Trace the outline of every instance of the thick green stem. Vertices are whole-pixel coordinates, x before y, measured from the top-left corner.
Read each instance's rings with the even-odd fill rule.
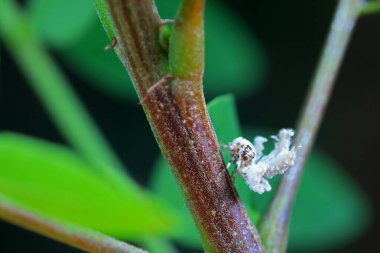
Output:
[[[169,58],[159,44],[159,29],[161,22],[154,5],[154,1],[148,0],[107,0],[109,14],[111,18],[118,45],[115,49],[119,57],[130,73],[144,109],[157,141],[164,155],[169,162],[183,193],[188,206],[204,240],[205,249],[210,252],[263,252],[260,240],[236,192],[223,162],[211,123],[206,108],[202,88],[203,60],[203,18],[204,0],[185,0],[174,23],[173,32],[169,47]],[[174,77],[162,82],[170,70]],[[161,80],[161,84],[153,89],[149,88]],[[174,47],[170,48],[173,43]]]
[[[355,24],[359,16],[363,2],[362,0],[340,0],[337,9],[315,76],[312,81],[310,90],[303,111],[302,111],[296,133],[295,144],[298,148],[295,164],[282,179],[273,200],[262,221],[260,229],[267,252],[277,253],[286,251],[289,220],[292,206],[294,201],[295,192],[299,182],[302,170],[312,147],[326,107],[330,97],[333,86],[335,80]]]
[[[178,14],[173,26],[172,35],[170,39],[169,56],[170,71],[177,77],[184,79],[202,78],[204,67],[204,26],[203,21],[204,5],[204,1],[192,0],[184,0]]]

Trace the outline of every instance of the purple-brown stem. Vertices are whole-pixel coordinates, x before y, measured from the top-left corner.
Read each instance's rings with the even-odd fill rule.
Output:
[[[169,162],[177,180],[180,185],[186,201],[204,241],[205,250],[212,252],[263,252],[259,237],[248,216],[236,192],[223,162],[213,128],[210,122],[206,108],[202,88],[202,69],[193,73],[186,73],[187,67],[180,63],[173,73],[174,78],[152,89],[150,87],[161,80],[169,72],[167,54],[159,47],[159,26],[162,24],[152,0],[107,0],[107,4],[118,43],[116,50],[117,54],[130,73],[144,109],[157,141],[165,157]],[[186,14],[174,23],[174,29],[184,26],[187,30],[186,23],[193,25],[203,25],[203,11],[204,1],[200,0],[183,1],[182,10]],[[202,20],[192,20],[193,16],[188,13],[196,13],[195,18],[200,17]],[[199,68],[199,65],[190,65],[190,71]],[[203,60],[203,55],[198,55],[199,59]],[[178,55],[185,58],[189,55]],[[192,34],[191,29],[185,31]]]

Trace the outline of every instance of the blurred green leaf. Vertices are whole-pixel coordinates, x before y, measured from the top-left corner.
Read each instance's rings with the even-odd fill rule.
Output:
[[[366,196],[354,180],[331,158],[326,154],[320,150],[316,149],[311,154],[307,162],[301,181],[292,215],[289,236],[289,249],[299,252],[307,252],[311,251],[320,252],[324,250],[342,245],[360,234],[367,227],[370,216],[370,207]],[[270,202],[274,194],[281,177],[277,176],[269,181],[274,188],[271,192],[263,194],[260,198],[253,198],[253,207],[261,214]],[[265,130],[257,130],[255,131],[249,131],[249,138],[258,135],[269,137],[277,132]],[[273,148],[273,142],[271,140],[266,147],[267,152]]]
[[[217,97],[208,103],[208,111],[216,133],[219,142],[226,144],[231,141],[235,138],[241,135],[240,125],[239,123],[235,99],[233,95],[228,94]]]
[[[180,219],[181,219],[184,225],[177,229],[175,237],[181,244],[191,247],[197,248],[201,248],[201,241],[199,235],[191,217],[190,211],[188,209],[183,198],[179,187],[169,166],[164,158],[160,155],[156,163],[151,177],[150,188],[155,193],[161,197],[161,199],[165,199],[170,205],[178,211],[181,215]]]
[[[362,8],[361,15],[365,15],[378,14],[380,11],[380,0],[368,0],[370,1],[365,1],[364,6]]]
[[[208,109],[218,140],[220,144],[226,144],[236,138],[241,136],[240,124],[238,118],[236,105],[234,97],[231,95],[225,95],[217,97],[208,103]],[[241,198],[247,207],[249,213],[252,219],[256,222],[259,218],[258,213],[251,208],[252,200],[255,197],[246,185],[245,181],[239,177],[237,177],[235,183],[238,192]],[[229,162],[230,157],[229,150],[225,148],[221,148],[221,150],[225,163]]]
[[[98,22],[94,22],[77,43],[61,51],[61,57],[67,62],[69,67],[76,71],[89,81],[88,84],[89,84],[112,96],[125,100],[132,101],[137,104],[137,96],[128,73],[123,66],[113,50],[105,51],[104,47],[110,43],[100,23]]]
[[[265,60],[259,43],[236,15],[216,1],[211,1],[207,4],[205,21],[206,37],[206,67],[204,79],[206,96],[213,96],[231,92],[241,97],[249,95],[260,88],[265,67]],[[89,79],[90,84],[115,97],[135,102],[137,101],[137,96],[126,71],[116,56],[114,52],[104,52],[103,47],[110,43],[99,21],[94,21],[86,32],[73,44],[61,51],[61,55],[67,62],[69,67]],[[156,1],[162,18],[173,18],[179,5],[179,1],[173,0]]]
[[[360,235],[368,226],[371,214],[371,210],[367,197],[354,180],[335,162],[326,154],[321,151],[315,150],[312,153],[307,163],[305,170],[296,199],[290,227],[290,234],[289,243],[290,249],[296,249],[300,251],[315,250],[320,252],[329,248],[341,245]]]
[[[154,167],[151,183],[150,185],[152,190],[168,202],[182,214],[181,220],[185,222],[183,229],[177,231],[176,239],[181,243],[188,246],[196,248],[201,248],[201,242],[195,226],[192,220],[191,215],[180,192],[180,190],[171,171],[169,166],[162,156],[160,156],[157,161]],[[231,95],[225,95],[217,98],[210,102],[208,106],[209,113],[218,139],[221,143],[226,143],[240,135],[240,128],[238,122],[234,97]],[[259,219],[257,213],[253,211],[249,204],[254,196],[246,186],[244,181],[238,178],[236,182],[237,190],[243,201],[248,207],[249,215],[255,220]],[[223,150],[225,161],[229,160],[228,150]]]
[[[42,39],[52,46],[59,48],[66,47],[76,42],[81,35],[86,31],[95,20],[96,15],[93,6],[92,0],[44,0],[28,0],[29,8],[28,13],[30,16],[32,24]]]
[[[205,25],[205,70],[204,79],[206,95],[220,95],[229,92],[240,98],[246,97],[257,91],[262,87],[266,64],[262,48],[258,41],[253,34],[239,18],[230,10],[216,1],[212,1],[206,8]]]
[[[164,235],[176,229],[176,214],[157,201],[152,199],[133,189],[120,190],[107,182],[97,174],[93,173],[93,165],[89,164],[65,147],[16,134],[8,133],[1,133],[0,138],[0,192],[22,205],[26,208],[48,217],[92,228],[118,237],[137,239],[142,236],[153,235]]]

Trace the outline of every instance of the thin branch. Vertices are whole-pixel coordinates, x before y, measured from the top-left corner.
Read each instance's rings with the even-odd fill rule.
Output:
[[[115,49],[119,57],[129,72],[157,141],[164,155],[168,161],[181,188],[186,201],[204,241],[205,249],[209,252],[263,252],[260,239],[236,193],[222,159],[217,141],[206,108],[202,88],[203,60],[203,18],[204,0],[184,0],[173,25],[173,32],[169,47],[169,56],[159,45],[159,29],[161,22],[153,0],[106,0],[115,35],[118,43]],[[149,88],[164,78],[170,72],[174,75],[173,79],[163,82],[148,93]]]
[[[134,246],[107,236],[98,232],[61,223],[43,218],[21,208],[2,195],[0,193],[0,218],[17,225],[50,238],[82,250],[95,253],[147,253],[147,252]]]
[[[267,252],[285,252],[287,243],[287,237],[290,214],[294,199],[296,189],[299,182],[301,173],[308,156],[313,145],[326,107],[329,100],[336,77],[355,24],[359,16],[363,2],[362,0],[340,0],[330,30],[315,76],[311,84],[311,88],[298,124],[295,141],[295,146],[301,146],[298,150],[295,164],[282,179],[273,200],[262,221],[260,230]]]

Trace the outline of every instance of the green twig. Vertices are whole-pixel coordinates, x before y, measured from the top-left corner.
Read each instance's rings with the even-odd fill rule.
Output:
[[[330,30],[315,76],[311,84],[311,88],[303,110],[300,116],[300,120],[296,132],[295,145],[300,147],[297,152],[297,157],[294,165],[282,179],[276,193],[275,197],[263,218],[261,225],[261,234],[268,253],[285,252],[287,243],[288,224],[296,190],[299,182],[302,170],[315,139],[326,107],[330,97],[333,86],[335,80],[355,24],[360,14],[361,8],[363,4],[363,0],[340,0]]]
[[[88,252],[99,253],[147,253],[147,252],[134,246],[91,230],[61,223],[43,218],[21,208],[0,194],[0,218],[27,229],[71,246]]]

